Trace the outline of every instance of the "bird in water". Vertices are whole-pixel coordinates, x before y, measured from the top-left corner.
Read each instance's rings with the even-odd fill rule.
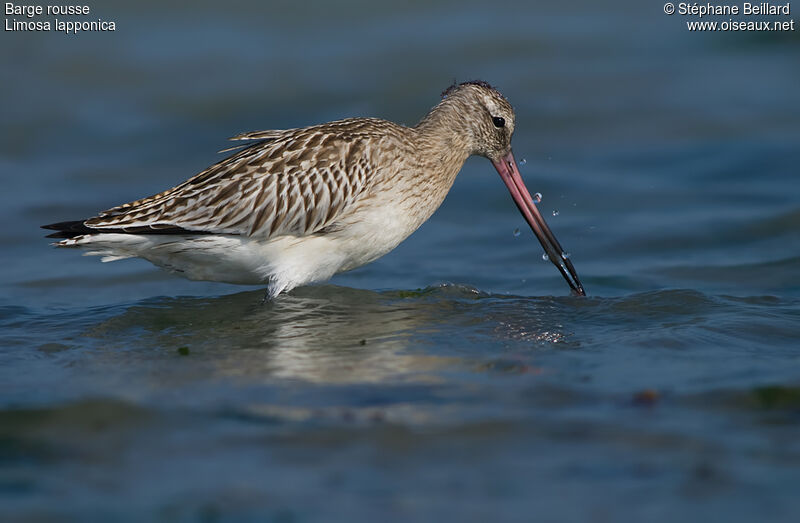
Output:
[[[55,223],[42,227],[57,231],[48,236],[62,239],[53,245],[87,249],[86,255],[101,255],[104,262],[139,256],[173,273],[192,279],[244,284],[266,284],[268,297],[362,266],[388,253],[424,223],[440,206],[467,158],[473,154],[489,158],[547,254],[569,285],[573,294],[586,296],[572,263],[543,219],[522,180],[510,146],[516,119],[511,105],[501,93],[484,81],[470,81],[449,87],[442,94],[442,100],[413,128],[374,118],[352,118],[296,129],[249,132],[231,138],[246,142],[235,153],[175,187],[152,196],[114,207],[87,219]]]

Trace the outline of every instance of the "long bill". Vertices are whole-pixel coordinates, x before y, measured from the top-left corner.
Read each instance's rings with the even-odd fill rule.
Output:
[[[567,282],[574,294],[581,296],[587,296],[572,263],[568,256],[557,240],[536,206],[520,175],[513,153],[510,149],[507,154],[496,160],[491,161],[508,188],[515,203],[537,237],[549,259],[556,267]]]

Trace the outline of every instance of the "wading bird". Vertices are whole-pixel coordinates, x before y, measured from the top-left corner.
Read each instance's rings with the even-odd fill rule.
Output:
[[[367,264],[392,250],[428,219],[441,204],[469,155],[488,157],[510,191],[511,196],[548,255],[576,295],[586,295],[575,269],[536,207],[521,178],[510,144],[515,125],[513,108],[500,92],[481,80],[452,85],[442,93],[442,100],[413,128],[374,118],[353,118],[297,129],[259,131],[239,135],[231,139],[247,141],[234,154],[169,190],[106,210],[88,219],[56,223],[42,227],[58,231],[48,236],[62,239],[55,246],[86,248],[89,255],[101,255],[104,262],[139,256],[166,270],[191,279],[246,284],[266,284],[268,297]]]

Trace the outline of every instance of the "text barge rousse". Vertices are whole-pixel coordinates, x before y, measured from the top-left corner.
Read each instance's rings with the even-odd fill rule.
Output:
[[[52,23],[48,20],[33,20],[33,18],[44,15],[53,16],[88,16],[91,10],[89,6],[69,5],[62,6],[58,5],[45,6],[37,5],[16,5],[7,1],[4,6],[5,16],[25,16],[29,20],[5,19],[5,31],[49,31],[53,29],[67,33],[75,33],[83,31],[116,31],[115,22],[98,19],[94,21],[82,21],[53,19]]]

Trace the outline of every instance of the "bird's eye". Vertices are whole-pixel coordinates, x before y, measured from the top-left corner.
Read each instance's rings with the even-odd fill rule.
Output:
[[[504,118],[500,117],[492,117],[493,124],[497,127],[500,128],[504,127],[505,123],[505,122]]]

